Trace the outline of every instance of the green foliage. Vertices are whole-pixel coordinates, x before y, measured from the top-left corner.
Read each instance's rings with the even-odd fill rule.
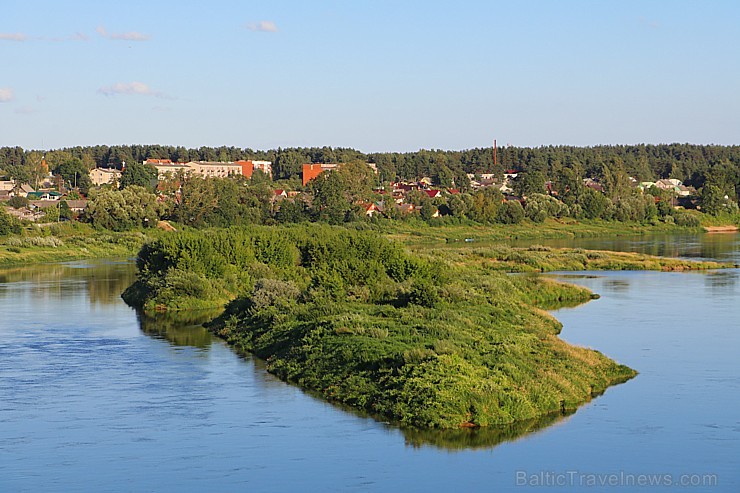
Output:
[[[64,161],[58,166],[56,171],[63,179],[65,186],[78,188],[85,194],[86,194],[92,184],[89,175],[89,168],[78,158],[72,158]]]
[[[139,278],[123,295],[126,300],[150,311],[159,308],[181,309],[229,302],[224,314],[209,325],[211,330],[241,350],[249,350],[267,361],[268,370],[284,379],[321,393],[328,399],[351,405],[410,426],[452,428],[462,425],[483,426],[510,423],[573,408],[609,385],[629,378],[635,373],[596,352],[569,346],[555,336],[561,326],[530,303],[585,299],[590,292],[534,278],[516,279],[483,270],[471,264],[456,267],[406,252],[403,248],[372,233],[312,225],[274,228],[256,226],[166,235],[144,246],[138,256]]]
[[[15,195],[7,201],[7,205],[16,209],[24,208],[28,206],[30,202],[27,198],[20,195]]]
[[[718,186],[712,184],[708,184],[702,187],[700,201],[702,211],[713,216],[717,216],[723,213],[734,214],[738,213],[738,208],[737,203],[730,199]]]
[[[530,171],[521,173],[520,173],[514,181],[514,192],[520,197],[528,197],[533,194],[543,194],[545,190],[545,177],[540,171]]]
[[[161,207],[155,195],[144,188],[136,185],[131,185],[120,191],[112,190],[102,190],[90,200],[85,211],[87,220],[97,228],[103,228],[115,231],[123,231],[140,227],[154,227],[160,218],[161,212]]]
[[[181,202],[176,208],[174,214],[176,220],[181,223],[200,228],[218,226],[223,227],[247,224],[261,224],[270,213],[272,192],[267,183],[254,183],[246,184],[243,180],[231,178],[202,178],[198,176],[191,176],[183,180]]]
[[[19,221],[6,212],[4,208],[0,207],[0,235],[20,234],[21,230],[21,225]]]
[[[503,203],[498,210],[496,218],[497,222],[504,224],[519,224],[524,219],[525,215],[524,209],[519,201],[515,200],[511,200]]]
[[[157,183],[158,173],[156,167],[137,161],[128,161],[121,175],[120,188],[124,189],[131,186],[136,186],[144,188],[150,191],[153,191]]]
[[[559,200],[551,196],[539,193],[534,193],[527,197],[525,212],[526,217],[535,222],[543,223],[545,219],[552,217],[561,217],[566,216],[570,213],[568,206]]]

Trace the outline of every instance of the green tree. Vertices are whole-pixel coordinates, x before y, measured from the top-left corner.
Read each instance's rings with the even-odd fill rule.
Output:
[[[77,188],[84,194],[86,195],[92,183],[89,176],[89,170],[79,158],[72,158],[62,162],[57,169],[57,174],[60,175],[64,182],[64,184],[70,188]]]
[[[538,171],[534,171],[530,172],[520,173],[514,181],[513,186],[514,192],[521,197],[527,197],[532,194],[537,193],[544,193],[545,189],[545,179],[543,174]]]
[[[505,224],[518,224],[524,219],[525,215],[524,209],[519,201],[515,200],[511,200],[503,203],[499,209],[496,218],[498,222]]]
[[[578,203],[581,207],[582,212],[585,217],[589,219],[593,219],[602,218],[608,206],[609,199],[604,194],[593,189],[592,188],[584,187]]]
[[[352,205],[345,194],[347,188],[342,174],[335,172],[323,173],[309,183],[309,188],[313,198],[312,205],[314,216],[317,220],[327,222],[331,224],[339,224],[343,222]]]
[[[157,184],[157,180],[158,174],[157,170],[154,166],[137,162],[132,162],[127,164],[121,175],[120,188],[123,189],[130,186],[140,186],[152,191],[154,190]]]
[[[504,201],[504,197],[499,191],[489,187],[478,190],[471,195],[469,205],[467,211],[467,216],[474,221],[486,224],[490,224],[497,221],[497,214]]]
[[[431,200],[428,199],[423,201],[420,211],[420,215],[423,220],[428,221],[433,220],[434,215],[437,211],[436,207]]]
[[[112,190],[102,190],[90,200],[86,208],[86,217],[93,226],[116,231],[122,231],[139,227],[155,227],[160,217],[161,207],[157,200],[156,195],[143,187],[132,185],[120,191]]]
[[[0,208],[0,235],[4,236],[10,234],[21,234],[21,225],[19,221],[6,212],[4,208]]]
[[[701,209],[705,214],[717,215],[722,211],[725,200],[723,192],[718,186],[711,184],[707,184],[701,189],[700,202]]]

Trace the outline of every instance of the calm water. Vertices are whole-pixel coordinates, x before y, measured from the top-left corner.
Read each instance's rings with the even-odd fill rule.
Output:
[[[0,271],[0,491],[523,491],[604,491],[599,487],[580,486],[594,479],[590,474],[671,474],[676,482],[682,474],[716,474],[718,486],[690,488],[686,491],[740,491],[740,332],[740,270],[703,274],[648,273],[558,274],[602,294],[602,299],[555,313],[564,324],[563,339],[595,348],[641,372],[637,378],[613,388],[572,415],[549,423],[526,424],[525,428],[539,431],[520,435],[521,429],[471,434],[410,433],[329,405],[271,377],[256,360],[240,358],[196,324],[187,328],[164,320],[141,319],[120,301],[119,293],[133,279],[131,264],[92,262]],[[517,486],[525,475],[530,483],[565,480],[568,487]],[[737,240],[721,255],[738,255]],[[635,491],[635,486],[611,489]]]
[[[514,240],[509,243],[513,246],[528,246],[532,244],[536,244],[560,248],[579,248],[643,253],[652,255],[698,259],[715,260],[740,264],[740,233],[714,233],[699,235],[686,234],[682,235],[656,234],[640,236],[632,236],[601,238],[583,238],[531,240]]]

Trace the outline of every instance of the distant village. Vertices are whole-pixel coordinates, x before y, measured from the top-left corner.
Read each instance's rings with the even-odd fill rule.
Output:
[[[26,207],[6,206],[7,212],[17,218],[33,222],[43,221],[47,209],[59,206],[62,200],[76,216],[83,213],[88,199],[80,193],[74,183],[65,183],[58,177],[49,172],[46,163],[41,161],[46,174],[36,187],[11,180],[0,180],[0,202],[7,202],[14,197],[22,197],[28,200]],[[141,163],[156,169],[159,183],[176,180],[186,177],[221,178],[243,177],[248,180],[258,171],[272,181],[272,162],[259,160],[241,160],[230,162],[201,161],[175,162],[168,159],[149,158]],[[396,208],[396,214],[407,215],[420,213],[421,206],[409,200],[410,193],[425,194],[430,200],[461,194],[461,189],[435,187],[431,178],[422,177],[415,181],[398,181],[376,186],[374,190],[379,200],[359,204],[367,217],[388,214],[389,208]],[[469,181],[469,191],[473,192],[489,188],[501,192],[504,201],[519,201],[524,205],[526,198],[514,195],[514,182],[520,174],[515,170],[507,170],[502,176],[489,173],[467,174]],[[291,190],[273,188],[273,201],[278,208],[280,201],[295,199],[305,192],[307,186],[320,175],[338,170],[343,164],[333,163],[308,163],[302,165],[302,189]],[[650,182],[640,182],[630,177],[630,186],[641,191],[654,187],[671,193],[675,206],[682,200],[686,201],[696,195],[696,190],[683,184],[680,180],[671,178]],[[93,187],[117,188],[126,167],[124,162],[122,168],[95,168],[89,171],[89,177]],[[604,192],[604,186],[593,178],[584,178],[583,185],[598,192]],[[546,182],[543,192],[556,198],[558,193],[551,182]],[[378,170],[374,164],[366,163],[377,176]],[[160,193],[161,200],[170,200],[171,196]],[[442,213],[436,208],[432,217],[438,217]],[[162,187],[155,186],[158,192]]]

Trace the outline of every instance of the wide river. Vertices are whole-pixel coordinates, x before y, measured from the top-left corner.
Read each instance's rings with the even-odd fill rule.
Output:
[[[239,356],[196,324],[184,327],[165,320],[143,320],[118,297],[134,276],[132,263],[95,261],[0,270],[0,492],[293,491],[630,491],[650,489],[638,485],[651,482],[663,491],[740,491],[740,271],[736,269],[705,273],[618,272],[555,274],[601,294],[601,298],[578,307],[554,312],[565,328],[560,336],[571,343],[592,347],[641,372],[634,380],[612,388],[571,415],[551,423],[529,424],[521,429],[447,433],[415,433],[330,405],[268,375],[259,360]],[[598,247],[727,260],[740,259],[739,235],[704,236],[598,241]]]

